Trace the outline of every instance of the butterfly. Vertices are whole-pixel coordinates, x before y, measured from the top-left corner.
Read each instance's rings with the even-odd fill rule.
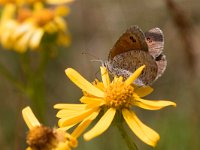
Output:
[[[133,82],[136,84],[140,86],[147,85],[151,85],[156,79],[162,75],[166,68],[167,62],[166,57],[163,53],[164,43],[164,37],[163,33],[159,28],[155,28],[151,29],[147,32],[143,33],[143,31],[137,26],[132,26],[126,30],[120,37],[112,48],[109,53],[108,60],[104,62],[105,63],[103,65],[107,68],[111,75],[116,76],[121,76],[126,79],[127,78],[138,68],[143,65],[145,65],[146,66],[139,77]]]

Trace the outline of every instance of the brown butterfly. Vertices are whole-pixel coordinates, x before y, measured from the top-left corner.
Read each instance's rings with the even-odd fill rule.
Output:
[[[128,29],[122,35],[118,40],[110,51],[108,58],[108,61],[105,61],[104,64],[107,68],[110,73],[114,76],[123,76],[124,78],[128,78],[136,69],[143,65],[147,65],[146,66],[142,73],[139,77],[140,78],[136,79],[134,83],[140,86],[145,85],[149,85],[153,83],[156,79],[162,75],[165,70],[167,63],[166,57],[163,53],[164,41],[164,39],[162,31],[158,28],[154,28],[145,33],[143,33],[141,29],[137,26],[133,26]]]

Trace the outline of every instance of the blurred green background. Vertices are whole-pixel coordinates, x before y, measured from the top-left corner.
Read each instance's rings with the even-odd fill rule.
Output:
[[[199,78],[200,36],[200,2],[197,0],[179,0],[175,1],[177,7],[182,9],[181,13],[189,24],[185,29],[184,24],[177,24],[173,16],[176,12],[174,12],[172,7],[168,7],[166,0],[156,0],[152,1],[142,0],[77,0],[70,5],[71,12],[67,19],[68,24],[72,39],[71,47],[60,49],[56,57],[51,59],[49,63],[45,74],[47,102],[46,111],[46,125],[53,126],[57,126],[56,110],[52,109],[54,104],[63,102],[70,103],[78,103],[82,91],[69,81],[64,72],[66,68],[71,67],[75,69],[90,81],[94,81],[96,72],[99,70],[100,62],[91,62],[92,59],[99,59],[106,60],[110,49],[118,38],[126,29],[132,25],[138,25],[144,32],[154,27],[158,27],[163,30],[165,38],[165,44],[164,53],[167,55],[168,65],[164,75],[153,84],[154,92],[145,99],[165,99],[173,101],[177,103],[177,108],[168,107],[159,111],[148,111],[135,108],[136,113],[145,124],[154,129],[160,134],[161,138],[155,149],[162,150],[198,150],[200,146],[200,122],[199,118],[200,114],[200,82]],[[25,139],[26,133],[28,129],[22,119],[21,112],[22,108],[31,104],[28,100],[6,80],[0,76],[0,146],[2,150],[21,150],[26,148]],[[115,127],[111,127],[105,133],[89,142],[84,142],[81,136],[77,150],[85,150],[89,149],[98,150],[107,150],[111,149],[116,150],[129,150]],[[15,52],[0,50],[0,62],[6,66],[12,73],[16,74],[18,70],[18,56]],[[135,141],[139,148],[143,150],[153,149],[143,143],[127,128],[127,130]],[[96,58],[89,56],[93,54]],[[192,46],[188,48],[188,44]],[[82,54],[86,52],[90,54]]]

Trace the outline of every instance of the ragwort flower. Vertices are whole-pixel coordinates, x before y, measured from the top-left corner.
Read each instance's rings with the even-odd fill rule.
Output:
[[[62,128],[69,128],[74,125],[82,121],[88,120],[89,123],[96,118],[96,117],[102,109],[107,110],[104,114],[94,127],[83,135],[85,140],[90,140],[95,137],[103,133],[111,124],[114,118],[117,111],[121,112],[125,121],[133,132],[145,143],[149,145],[154,147],[157,143],[160,138],[158,133],[141,122],[132,109],[135,105],[144,109],[153,110],[158,110],[164,107],[172,105],[172,106],[176,106],[175,102],[161,100],[157,101],[145,100],[141,98],[151,93],[154,90],[148,86],[139,87],[132,84],[135,79],[140,75],[142,71],[145,66],[142,66],[135,71],[127,80],[123,81],[123,77],[115,77],[111,83],[108,72],[105,67],[101,67],[102,82],[97,81],[92,84],[82,77],[79,73],[74,70],[70,68],[66,69],[66,74],[70,79],[73,82],[80,88],[84,91],[84,96],[79,100],[84,104],[57,104],[53,107],[61,110],[57,112],[57,117],[60,118],[58,125]]]
[[[28,150],[69,150],[72,148],[73,148],[77,147],[78,143],[77,139],[81,134],[84,130],[87,124],[87,122],[84,122],[81,124],[70,134],[63,130],[56,128],[52,128],[42,125],[37,119],[33,113],[30,107],[25,107],[22,111],[22,113],[24,120],[26,123],[29,129],[30,129],[27,135],[27,141],[26,141],[29,146],[27,149]]]
[[[60,46],[67,46],[71,43],[68,27],[64,17],[69,14],[69,8],[66,6],[47,7],[44,3],[40,2],[36,2],[32,4],[32,7],[28,7],[23,5],[19,7],[14,3],[9,3],[4,6],[1,14],[0,23],[0,41],[3,46],[7,49],[12,49],[18,52],[25,52],[30,49],[31,50],[36,50],[41,49],[42,45],[50,44]]]
[[[0,6],[5,6],[6,4],[10,4],[10,3],[14,4],[18,6],[27,5],[33,5],[34,3],[38,3],[38,2],[46,4],[58,5],[63,4],[69,3],[75,1],[73,0],[0,0]]]

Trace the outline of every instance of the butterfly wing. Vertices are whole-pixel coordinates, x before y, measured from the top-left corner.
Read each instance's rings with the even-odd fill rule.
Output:
[[[145,64],[146,66],[142,73],[135,83],[139,85],[148,85],[153,83],[156,79],[162,75],[165,70],[167,63],[166,58],[164,54],[162,54],[164,45],[164,39],[162,31],[158,28],[154,28],[150,30],[144,34],[143,33],[139,28],[138,26],[133,26],[126,30],[126,31],[119,39],[115,44],[113,48],[110,51],[107,64],[108,68],[108,69],[113,75],[122,76],[125,78],[129,77],[138,67]]]
[[[162,30],[161,30],[158,28],[155,28],[151,29],[147,32],[145,32],[145,36],[146,42],[148,46],[149,52],[154,58],[158,57],[163,51],[164,45],[164,36]]]
[[[164,42],[164,36],[162,30],[158,28],[154,28],[152,29],[151,29],[147,32],[145,32],[146,41],[147,43],[150,55],[152,55],[155,60],[158,67],[158,70],[156,79],[162,75],[166,68],[167,64],[166,56],[163,54]]]
[[[125,33],[122,34],[122,35],[117,41],[113,47],[110,51],[108,58],[108,60],[112,60],[115,56],[120,54],[126,52],[134,50],[140,50],[148,52],[148,48],[147,44],[145,40],[145,36],[141,30],[138,26],[133,26],[128,29],[127,29]]]
[[[156,62],[150,54],[144,51],[138,50],[132,50],[134,51],[130,51],[122,53],[114,57],[112,61],[108,64],[108,69],[114,77],[115,76],[122,76],[126,79],[127,78],[137,69],[143,65],[145,65],[146,66],[143,71],[141,75],[139,77],[135,82],[136,84],[141,86],[144,85],[149,85],[155,80],[157,76],[158,68]]]
[[[158,67],[157,76],[155,80],[161,76],[164,72],[166,68],[167,64],[166,56],[164,54],[160,54],[156,59],[156,63]]]

